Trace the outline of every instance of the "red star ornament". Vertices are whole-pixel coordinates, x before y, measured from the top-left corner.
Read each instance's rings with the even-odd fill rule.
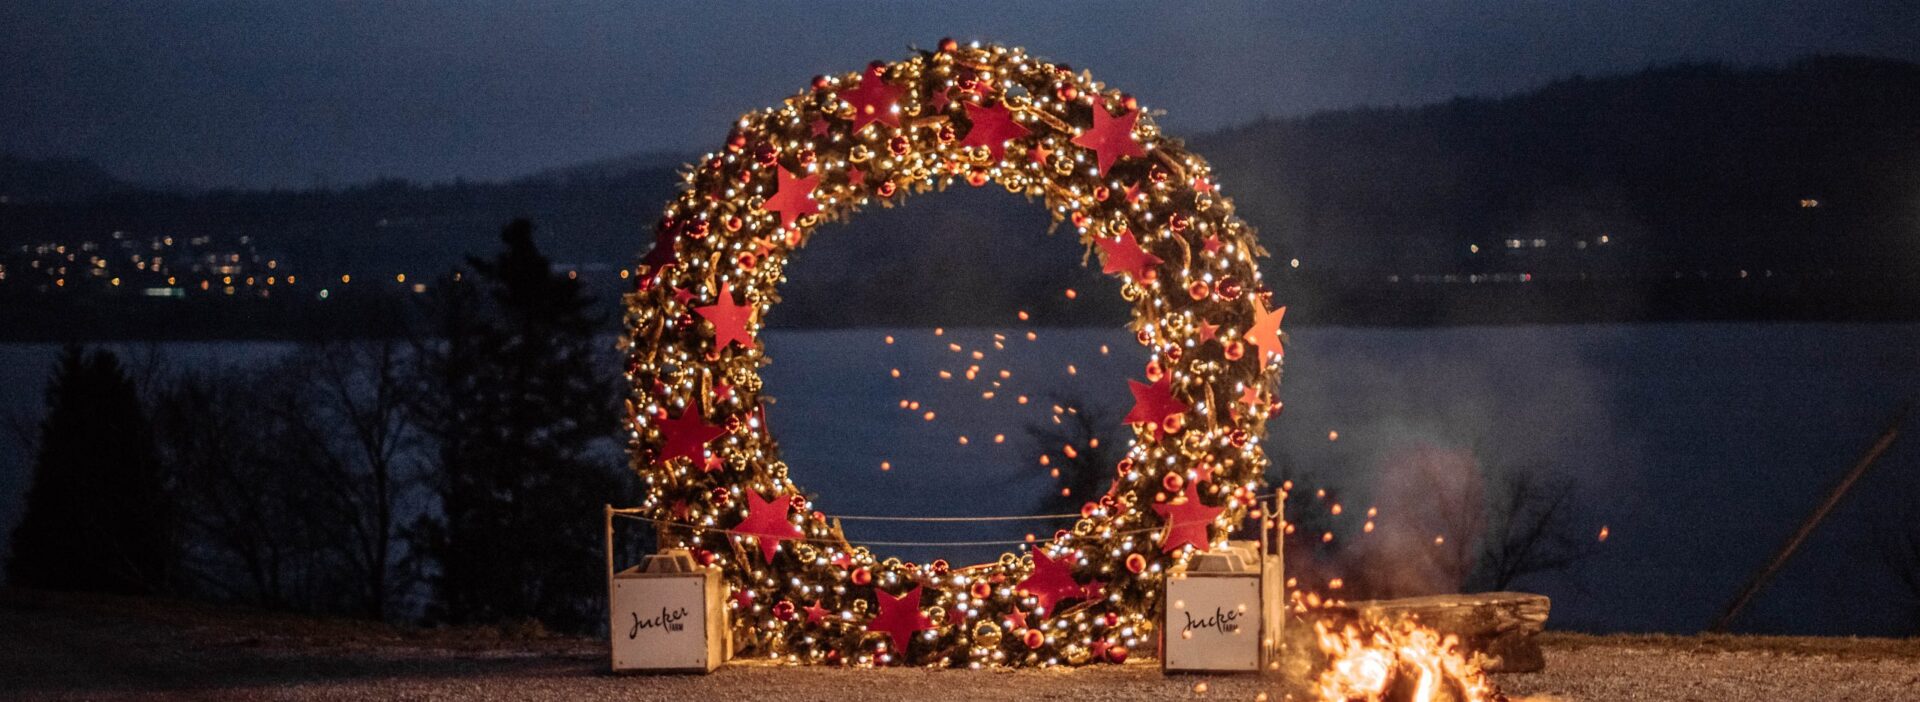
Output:
[[[1210,255],[1218,252],[1222,248],[1223,244],[1217,235],[1209,235],[1203,242],[1203,250]]]
[[[1140,157],[1145,155],[1145,149],[1133,139],[1132,132],[1138,117],[1138,111],[1130,111],[1118,117],[1110,116],[1104,108],[1096,105],[1093,111],[1093,126],[1071,140],[1073,144],[1095,151],[1099,175],[1105,176],[1111,165],[1122,157]]]
[[[1017,585],[1017,589],[1035,597],[1043,611],[1052,612],[1056,603],[1081,598],[1086,588],[1072,577],[1070,560],[1063,558],[1055,561],[1042,551],[1038,550],[1033,552],[1034,566],[1032,573]]]
[[[732,529],[733,533],[755,537],[766,562],[771,562],[780,542],[803,537],[802,531],[787,518],[795,496],[788,495],[776,500],[765,500],[756,492],[748,490],[748,516]]]
[[[765,200],[763,210],[778,213],[782,229],[790,227],[799,217],[820,212],[820,207],[812,195],[821,177],[817,174],[801,178],[782,167],[777,169],[776,193]]]
[[[821,606],[820,600],[815,600],[813,604],[802,609],[806,614],[806,620],[808,625],[822,625],[826,621],[830,614],[829,610]]]
[[[1255,407],[1263,405],[1264,403],[1260,396],[1259,388],[1254,385],[1249,385],[1238,399],[1240,403]]]
[[[1219,325],[1202,321],[1198,328],[1198,335],[1201,341],[1210,341],[1216,338],[1219,327]]]
[[[1052,151],[1041,144],[1036,144],[1029,149],[1028,156],[1030,162],[1037,165],[1044,166]]]
[[[754,343],[754,337],[747,328],[753,314],[753,306],[736,303],[730,289],[730,283],[723,280],[716,304],[694,308],[696,312],[703,318],[713,323],[715,327],[715,350],[724,349],[729,343],[738,343],[742,348],[751,349]]]
[[[1150,385],[1129,379],[1129,389],[1136,402],[1124,419],[1127,424],[1150,423],[1158,425],[1164,424],[1168,416],[1185,413],[1190,407],[1173,396],[1169,377],[1163,376],[1160,380]]]
[[[892,596],[881,590],[874,590],[879,612],[867,625],[867,631],[882,633],[888,637],[892,648],[902,652],[906,651],[914,633],[935,628],[920,610],[923,586],[916,585],[913,589],[899,596]]]
[[[826,120],[817,118],[810,124],[811,135],[818,137],[825,136],[829,133],[831,124]]]
[[[1273,311],[1265,309],[1264,304],[1257,295],[1252,298],[1255,322],[1244,336],[1247,341],[1257,346],[1261,353],[1260,359],[1263,364],[1284,356],[1284,351],[1280,337],[1280,329],[1286,310],[1285,305]]]
[[[1142,248],[1130,230],[1118,236],[1111,239],[1099,238],[1094,240],[1104,255],[1103,272],[1107,274],[1118,272],[1126,272],[1136,280],[1146,280],[1153,277],[1154,268],[1164,261]]]
[[[1208,507],[1202,503],[1198,494],[1197,481],[1188,483],[1182,496],[1171,501],[1153,504],[1152,509],[1167,523],[1162,545],[1163,552],[1172,552],[1190,544],[1201,551],[1209,547],[1209,527],[1225,507]]]
[[[961,143],[961,147],[988,147],[995,161],[1004,160],[1007,142],[1028,135],[1030,130],[1014,121],[1011,111],[1003,103],[990,107],[984,107],[966,102],[964,106],[972,125],[966,137]]]
[[[705,418],[690,404],[675,418],[661,421],[659,427],[663,440],[656,465],[664,466],[679,458],[700,459],[708,442],[726,433],[726,428],[708,424]]]
[[[677,245],[679,238],[678,226],[657,228],[655,242],[641,262],[650,267],[650,272],[656,276],[669,265],[675,262],[677,255]]]
[[[897,108],[904,91],[886,82],[884,66],[869,67],[855,89],[842,94],[843,99],[852,105],[854,110],[852,132],[857,133],[868,124],[877,121],[892,127],[900,127],[900,115]]]

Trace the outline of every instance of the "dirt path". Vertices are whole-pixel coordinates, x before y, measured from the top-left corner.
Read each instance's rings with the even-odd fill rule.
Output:
[[[604,650],[598,642],[570,638],[510,639],[487,630],[419,631],[358,623],[221,610],[195,604],[9,592],[0,597],[0,696],[10,699],[417,700],[782,700],[916,699],[1134,700],[1156,699],[1283,700],[1300,692],[1297,682],[1254,676],[1162,676],[1151,662],[1070,670],[995,671],[863,670],[782,667],[746,662],[732,664],[710,676],[615,676],[604,673]],[[1517,698],[1552,700],[1920,700],[1920,641],[1737,637],[1596,637],[1553,635],[1548,641],[1547,672],[1495,678],[1504,691]]]

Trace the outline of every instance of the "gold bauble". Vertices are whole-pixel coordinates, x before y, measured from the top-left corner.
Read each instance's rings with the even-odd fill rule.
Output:
[[[988,621],[984,621],[977,624],[972,631],[972,638],[977,645],[991,648],[998,645],[1002,637],[1001,628],[995,623]]]
[[[1089,650],[1085,647],[1075,644],[1070,644],[1064,648],[1064,653],[1067,660],[1070,664],[1078,666],[1086,664],[1089,660],[1091,655]]]

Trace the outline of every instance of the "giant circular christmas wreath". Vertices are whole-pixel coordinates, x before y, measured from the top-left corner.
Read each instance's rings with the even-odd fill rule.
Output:
[[[733,633],[750,655],[803,663],[975,666],[1076,664],[1125,660],[1130,649],[1151,645],[1160,584],[1166,571],[1219,541],[1257,509],[1265,458],[1259,443],[1278,383],[1284,308],[1272,309],[1254,260],[1265,255],[1201,159],[1162,135],[1132,97],[1021,49],[946,41],[938,49],[843,76],[823,76],[779,106],[745,114],[734,124],[725,147],[687,170],[681,193],[667,207],[628,301],[631,463],[645,483],[641,517],[661,525],[662,547],[684,547],[722,570],[730,586]],[[958,181],[981,187],[991,182],[1043,203],[1093,249],[1132,307],[1131,330],[1150,355],[1141,380],[1131,380],[1133,440],[1108,493],[1085,506],[1075,526],[996,562],[967,567],[885,560],[848,541],[796,486],[763,419],[759,368],[767,359],[758,335],[791,251],[802,246],[820,223]]]

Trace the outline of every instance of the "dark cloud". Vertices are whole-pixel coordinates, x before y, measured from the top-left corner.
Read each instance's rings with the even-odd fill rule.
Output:
[[[1079,66],[1169,112],[1163,122],[1178,133],[1204,130],[1257,118],[1362,104],[1401,104],[1516,91],[1566,75],[1614,73],[1684,59],[1770,64],[1810,53],[1857,53],[1920,59],[1920,10],[1906,3],[1819,1],[1782,3],[1630,2],[1208,3],[655,3],[603,2],[530,6],[518,3],[43,3],[15,1],[0,10],[0,149],[34,156],[90,156],[124,177],[194,185],[304,185],[391,176],[430,179],[507,177],[546,167],[637,151],[694,151],[718,142],[729,117],[787,96],[815,73],[849,70],[949,35],[1024,45],[1039,54]]]

